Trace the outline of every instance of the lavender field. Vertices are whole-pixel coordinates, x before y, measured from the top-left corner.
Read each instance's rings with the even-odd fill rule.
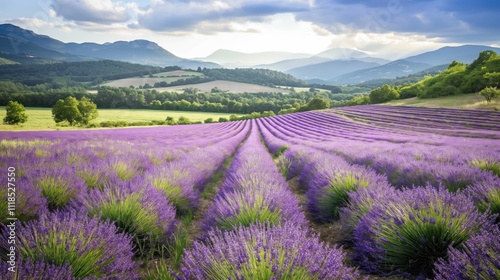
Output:
[[[366,279],[396,278],[423,279],[500,279],[500,113],[468,110],[417,108],[367,105],[298,113],[252,120],[209,124],[102,130],[20,132],[0,132],[0,166],[2,170],[0,212],[1,227],[0,246],[2,261],[0,268],[1,279]]]

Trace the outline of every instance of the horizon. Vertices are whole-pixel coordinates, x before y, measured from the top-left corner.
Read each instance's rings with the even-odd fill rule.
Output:
[[[333,48],[345,48],[364,52],[371,56],[394,60],[447,46],[476,45],[500,46],[500,38],[494,38],[493,34],[498,34],[500,27],[494,17],[500,10],[500,3],[489,1],[473,3],[454,0],[417,2],[409,0],[390,0],[365,2],[361,1],[283,0],[270,3],[265,1],[217,1],[207,0],[169,1],[151,0],[117,1],[107,0],[103,1],[83,0],[79,1],[57,0],[38,1],[20,0],[6,6],[0,13],[0,22],[13,24],[41,35],[46,35],[63,42],[92,42],[100,44],[141,39],[152,41],[180,58],[203,58],[221,49],[245,53],[276,52],[302,53],[313,55]]]

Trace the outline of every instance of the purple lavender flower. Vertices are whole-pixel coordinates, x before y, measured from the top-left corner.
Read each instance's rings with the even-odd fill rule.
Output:
[[[76,200],[72,202],[73,207],[77,209],[83,208],[88,212],[91,217],[98,217],[102,220],[109,220],[115,224],[121,232],[131,234],[137,244],[153,244],[158,242],[163,243],[171,236],[175,228],[177,222],[175,218],[175,209],[169,201],[155,188],[149,185],[144,185],[144,179],[138,179],[134,181],[123,181],[119,180],[112,182],[101,190],[97,189],[93,189],[87,194],[83,194]]]
[[[15,217],[20,221],[27,221],[38,218],[42,214],[48,210],[47,199],[41,194],[40,190],[37,189],[26,180],[21,178],[14,185],[16,190],[15,195]],[[8,210],[8,203],[7,188],[0,189],[0,196],[2,200],[0,200],[0,223],[5,223],[7,222],[6,218],[10,217]],[[6,182],[1,178],[0,183],[3,186],[7,186]]]
[[[441,280],[494,279],[500,279],[500,229],[495,225],[484,229],[479,233],[471,238],[459,247],[450,247],[446,258],[439,259],[435,267],[435,279]]]
[[[489,226],[491,222],[486,215],[478,213],[473,203],[468,196],[462,193],[453,194],[442,188],[427,186],[404,190],[397,199],[383,203],[379,203],[361,218],[353,234],[354,260],[365,270],[371,272],[396,272],[427,276],[431,274],[437,259],[446,257],[447,251],[450,246],[459,247],[484,226]]]
[[[16,225],[16,244],[19,253],[25,263],[20,264],[22,273],[36,273],[43,269],[56,275],[66,276],[70,271],[73,278],[85,278],[114,279],[119,278],[136,279],[135,270],[137,266],[132,259],[133,255],[130,237],[124,234],[116,233],[116,227],[110,223],[101,221],[97,218],[90,218],[84,213],[71,210],[69,211],[58,211],[43,214],[38,220]],[[1,234],[0,241],[2,251],[6,249],[8,244],[6,235]]]
[[[291,223],[286,223],[282,225],[271,227],[267,224],[253,224],[249,227],[241,227],[231,233],[218,230],[210,232],[206,243],[195,242],[193,248],[185,252],[181,268],[182,274],[181,279],[354,279],[360,275],[353,269],[343,265],[345,255],[339,247],[331,248],[319,241],[317,236],[308,236],[308,231]]]

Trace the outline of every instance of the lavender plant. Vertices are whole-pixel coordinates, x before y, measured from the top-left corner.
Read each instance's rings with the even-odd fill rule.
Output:
[[[70,200],[77,198],[81,192],[85,189],[83,180],[75,175],[73,171],[69,168],[53,169],[46,168],[48,169],[42,169],[32,172],[29,179],[36,189],[41,192],[42,196],[47,199],[48,207],[50,211],[61,209],[69,204]]]
[[[16,225],[16,244],[23,261],[20,272],[29,274],[44,271],[50,275],[59,275],[64,277],[71,272],[71,277],[79,279],[84,278],[113,279],[119,278],[134,279],[138,277],[135,273],[136,265],[132,259],[133,255],[130,236],[124,234],[116,233],[116,227],[110,223],[101,221],[97,218],[90,218],[86,215],[77,211],[59,211],[43,214],[38,220]],[[4,249],[8,246],[7,237],[3,233],[0,239],[0,243]]]
[[[175,218],[175,208],[153,187],[148,185],[140,186],[144,181],[139,179],[136,181],[124,181],[118,180],[105,187],[102,191],[98,189],[93,189],[87,194],[82,195],[78,200],[73,202],[74,208],[85,208],[90,217],[98,217],[102,220],[109,220],[115,224],[120,232],[127,233],[131,235],[135,244],[139,246],[140,254],[144,254],[155,246],[166,242],[173,232],[177,222]]]
[[[35,219],[48,210],[47,199],[42,196],[41,192],[25,180],[22,179],[14,183],[16,187],[15,200],[15,217],[20,221],[27,221]],[[9,216],[8,207],[9,209],[9,201],[7,193],[7,188],[0,189],[0,223],[6,223]],[[4,186],[8,185],[2,180],[0,180],[0,184]]]
[[[435,267],[435,279],[440,280],[457,280],[480,279],[500,279],[500,229],[496,226],[483,229],[480,233],[472,237],[460,247],[451,247],[448,252],[447,257],[439,260]]]
[[[445,258],[449,247],[459,247],[484,226],[488,226],[491,222],[485,214],[478,213],[473,203],[467,195],[461,193],[453,194],[442,188],[427,186],[404,190],[398,200],[379,204],[371,208],[369,212],[361,218],[354,232],[354,258],[361,267],[368,271],[386,273],[390,272],[409,273],[414,275],[431,276],[434,264],[439,258]]]
[[[268,225],[259,223],[246,227],[241,227],[233,232],[225,232],[218,230],[210,232],[206,243],[195,242],[193,248],[185,252],[181,268],[182,274],[179,279],[355,279],[358,275],[357,271],[344,265],[343,263],[345,256],[341,249],[336,247],[331,248],[319,241],[317,236],[308,236],[307,230],[297,227],[292,223],[286,223],[282,225],[272,227]]]

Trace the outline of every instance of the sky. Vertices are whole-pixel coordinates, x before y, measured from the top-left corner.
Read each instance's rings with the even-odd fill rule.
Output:
[[[184,58],[202,58],[221,48],[248,53],[270,51],[280,51],[315,54],[331,48],[348,48],[363,51],[375,57],[395,59],[443,47],[467,44],[479,44],[500,47],[500,1],[440,0],[374,0],[370,1],[348,0],[232,0],[228,1],[210,0],[23,0],[11,1],[1,0],[0,23],[11,23],[40,34],[47,35],[64,42],[92,42],[101,43],[125,40],[145,39],[153,41],[174,54]]]

